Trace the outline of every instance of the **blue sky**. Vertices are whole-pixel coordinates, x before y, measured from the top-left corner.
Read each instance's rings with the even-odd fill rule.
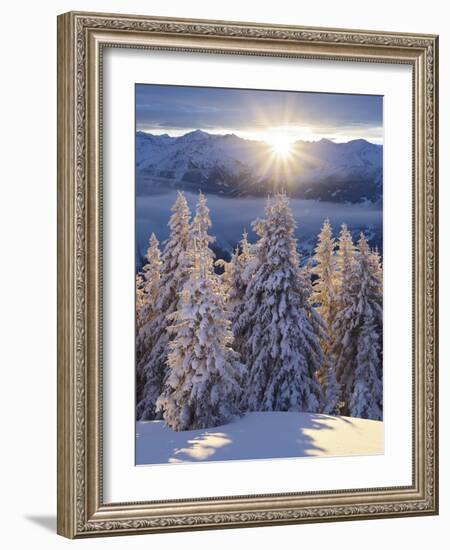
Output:
[[[157,134],[182,135],[195,129],[200,129],[212,133],[234,133],[247,139],[270,140],[274,134],[281,134],[291,141],[299,139],[316,140],[324,138],[340,141],[363,138],[376,143],[382,143],[383,139],[382,106],[383,96],[298,92],[271,91],[137,84],[136,89],[136,129]]]

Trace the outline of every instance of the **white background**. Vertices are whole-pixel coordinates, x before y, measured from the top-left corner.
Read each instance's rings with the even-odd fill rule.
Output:
[[[288,59],[161,52],[114,48],[106,51],[104,59],[104,200],[105,242],[104,369],[104,496],[106,502],[131,502],[172,498],[206,497],[370,487],[405,486],[411,484],[411,356],[404,353],[411,345],[412,276],[411,245],[411,200],[405,200],[405,190],[411,190],[411,141],[412,69],[404,65]],[[134,466],[134,362],[134,242],[134,94],[135,82],[255,88],[269,88],[275,81],[277,89],[294,89],[377,94],[383,96],[384,138],[384,340],[384,406],[385,450],[381,456],[319,458],[213,462],[206,464]]]
[[[0,474],[2,533],[2,546],[9,548],[27,547],[49,549],[78,544],[88,547],[143,548],[148,546],[170,548],[272,548],[276,546],[308,547],[345,549],[390,547],[399,540],[404,548],[445,548],[449,532],[450,506],[448,465],[450,461],[448,434],[450,413],[449,396],[449,346],[443,343],[441,351],[441,517],[354,522],[133,537],[70,542],[54,535],[56,506],[56,120],[56,14],[72,9],[78,9],[296,24],[437,33],[441,34],[441,66],[445,68],[450,52],[450,34],[444,3],[438,1],[398,3],[381,0],[367,8],[367,4],[351,0],[336,2],[329,0],[308,4],[286,0],[268,3],[233,0],[218,3],[174,0],[145,3],[137,1],[67,1],[25,2],[19,1],[2,5],[2,80],[0,108],[2,151],[1,174],[0,227],[2,258],[0,293],[1,329],[1,364],[0,393],[2,450]],[[444,153],[441,165],[441,258],[442,274],[449,266],[450,216],[446,215],[450,197],[449,187],[450,169]],[[450,129],[444,122],[450,120],[450,82],[448,70],[441,73],[441,152],[450,149]],[[441,286],[441,327],[444,335],[449,331],[448,284]]]

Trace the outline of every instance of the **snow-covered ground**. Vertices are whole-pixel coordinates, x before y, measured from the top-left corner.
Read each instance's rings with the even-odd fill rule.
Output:
[[[163,421],[136,422],[136,461],[137,465],[150,464],[198,462],[232,460],[301,457],[315,457],[383,454],[384,450],[384,435],[383,422],[354,418],[318,414],[287,412],[252,412],[229,424],[214,428],[181,432],[175,432],[168,428]]]

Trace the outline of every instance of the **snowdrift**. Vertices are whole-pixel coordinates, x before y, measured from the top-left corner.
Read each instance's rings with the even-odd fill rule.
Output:
[[[141,465],[147,464],[180,463],[233,460],[304,457],[321,457],[384,454],[384,433],[383,422],[348,417],[306,413],[284,412],[254,412],[246,414],[232,423],[214,428],[181,432],[175,432],[168,428],[163,421],[136,422],[136,464]]]

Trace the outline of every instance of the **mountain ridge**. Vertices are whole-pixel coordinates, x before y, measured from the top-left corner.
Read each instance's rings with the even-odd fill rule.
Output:
[[[267,142],[242,138],[233,134],[213,134],[197,129],[177,137],[166,134],[158,135],[140,131],[136,132],[136,177],[138,194],[153,194],[169,189],[180,189],[210,193],[231,197],[264,196],[281,186],[293,197],[314,199],[324,201],[357,203],[366,202],[382,204],[382,169],[383,147],[360,138],[340,143],[324,138],[318,141],[296,140],[291,147],[291,153],[285,157],[277,157]]]

